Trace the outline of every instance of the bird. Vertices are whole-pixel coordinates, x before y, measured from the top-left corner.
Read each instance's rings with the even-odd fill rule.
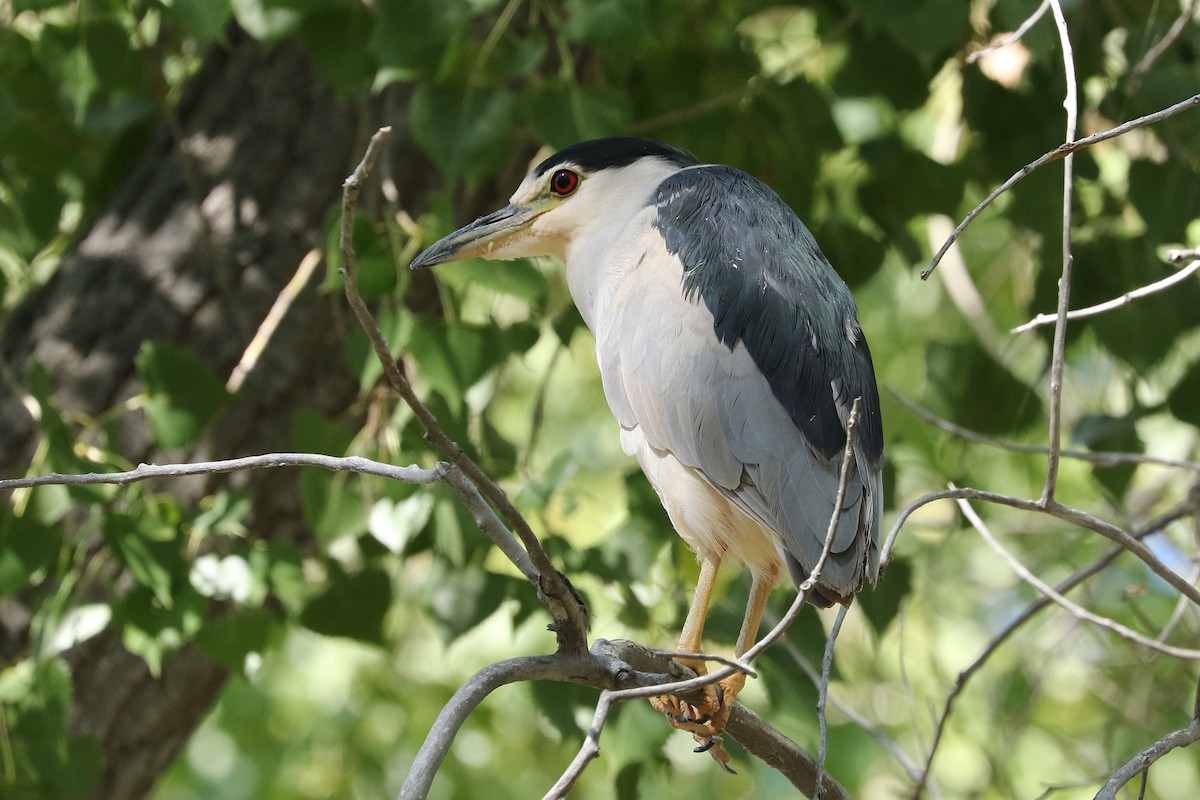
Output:
[[[410,263],[416,269],[477,257],[493,261],[549,256],[563,263],[569,293],[593,336],[603,392],[619,426],[622,449],[635,459],[655,490],[673,526],[699,559],[699,579],[679,637],[678,652],[698,654],[718,568],[725,562],[744,563],[752,578],[747,607],[733,653],[738,657],[754,645],[770,592],[786,572],[797,587],[810,576],[823,550],[836,504],[852,406],[859,402],[859,421],[832,546],[808,600],[815,605],[847,604],[866,582],[878,580],[882,506],[883,430],[873,362],[851,292],[796,214],[768,185],[736,167],[703,163],[686,150],[647,138],[609,137],[569,145],[533,166],[506,205],[430,245]],[[687,731],[730,772],[719,738],[745,677],[740,671],[718,683],[695,706],[670,695],[651,700],[675,727]],[[704,674],[703,661],[676,660]]]

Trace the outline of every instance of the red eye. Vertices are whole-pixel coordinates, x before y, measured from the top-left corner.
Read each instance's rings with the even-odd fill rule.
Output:
[[[560,169],[553,174],[549,184],[551,192],[557,195],[564,197],[570,195],[577,189],[580,182],[580,177],[576,172],[566,169]]]

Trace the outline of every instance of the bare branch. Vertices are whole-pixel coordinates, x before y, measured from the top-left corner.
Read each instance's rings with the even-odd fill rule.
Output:
[[[352,238],[354,212],[362,183],[369,174],[391,129],[385,126],[374,134],[361,161],[343,185],[342,214],[339,239],[347,300],[359,324],[366,333],[391,385],[411,409],[426,430],[426,440],[450,462],[455,465],[495,509],[521,541],[539,577],[538,583],[539,595],[554,618],[554,628],[560,647],[578,653],[586,650],[587,611],[574,589],[553,565],[528,523],[503,492],[458,445],[447,436],[435,416],[419,398],[392,355],[382,333],[357,289],[356,258]]]
[[[462,686],[442,710],[417,755],[398,796],[399,800],[421,800],[426,797],[436,774],[461,726],[481,701],[498,688],[519,681],[550,680],[577,683],[594,687],[637,686],[653,685],[670,679],[667,675],[643,673],[632,668],[609,650],[609,642],[599,639],[592,651],[579,655],[561,651],[551,655],[514,658],[484,667]]]
[[[1200,590],[1164,564],[1141,542],[1123,530],[1090,514],[1053,502],[1047,505],[1039,501],[1029,500],[971,488],[954,488],[927,494],[909,503],[896,518],[882,549],[881,560],[885,564],[899,531],[912,513],[924,506],[940,500],[976,499],[1021,510],[1047,514],[1101,534],[1140,559],[1154,572],[1194,603],[1200,607]]]
[[[1200,7],[1200,0],[1192,0],[1174,21],[1164,36],[1148,50],[1130,72],[1127,87],[1127,92],[1132,95],[1140,85],[1145,76],[1157,61],[1174,43],[1186,27],[1188,23],[1192,21]]]
[[[826,704],[832,669],[834,644],[835,644],[848,610],[849,606],[840,606],[827,639],[823,657],[821,674],[818,689],[817,713],[820,733],[817,766],[817,772],[813,796],[820,798],[825,777],[825,765],[828,744],[827,733]]]
[[[1131,291],[1111,300],[1085,308],[1071,311],[1066,315],[1069,320],[1082,319],[1108,312],[1129,304],[1136,300],[1161,292],[1188,279],[1200,269],[1200,259],[1192,255],[1193,260],[1186,267],[1163,279]],[[1011,333],[1022,333],[1056,321],[1058,315],[1039,314],[1030,321],[1012,329]],[[1195,251],[1172,251],[1175,253]]]
[[[892,389],[887,388],[890,395],[922,420],[938,428],[965,439],[1016,452],[1046,455],[1050,450],[1046,446],[993,437],[959,425],[936,414],[929,409]],[[1059,452],[1062,457],[1089,462],[1099,467],[1113,467],[1121,465],[1137,465],[1144,464],[1176,468],[1200,473],[1200,462],[1164,458],[1141,453],[1105,451],[1086,451],[1065,449]]]
[[[1159,122],[1200,105],[1200,93],[1163,109],[1134,119],[1113,128],[1087,137],[1063,144],[1025,165],[994,190],[970,212],[956,227],[932,259],[930,265],[919,274],[923,281],[934,272],[938,264],[964,231],[979,214],[998,198],[1034,171],[1044,166],[1085,148],[1118,137],[1143,126]]]
[[[1115,800],[1117,791],[1137,775],[1146,772],[1153,763],[1174,749],[1188,746],[1200,740],[1200,720],[1193,719],[1190,724],[1165,736],[1140,752],[1112,775],[1095,796],[1095,800]]]
[[[825,800],[849,800],[850,794],[833,777],[826,774],[811,755],[769,725],[757,714],[743,705],[739,704],[733,707],[725,732],[737,741],[749,752],[788,778],[795,787],[807,797]],[[818,796],[817,775],[823,775]]]
[[[1072,278],[1073,260],[1071,249],[1074,161],[1074,153],[1068,153],[1064,159],[1062,214],[1062,271],[1058,285],[1058,308],[1053,340],[1049,384],[1050,388],[1048,433],[1049,447],[1042,497],[1043,504],[1050,504],[1054,499],[1060,462],[1061,434],[1061,402],[1065,355],[1066,331]],[[1077,93],[1078,89],[1071,42],[1059,0],[1050,0],[1052,12],[1058,29],[1063,58],[1066,83],[1066,95],[1064,106],[1067,116],[1065,142],[1069,144],[1075,140],[1077,127],[1078,105]]]
[[[440,461],[436,468],[438,477],[448,486],[462,504],[472,514],[476,524],[535,587],[540,583],[541,574],[533,564],[528,552],[524,549],[483,498],[474,484],[466,478],[458,467]]]
[[[293,303],[307,285],[322,259],[322,251],[314,248],[303,257],[293,276],[280,292],[249,343],[226,383],[227,391],[237,392],[271,339]]]
[[[977,514],[966,498],[959,498],[957,502],[963,514],[988,545],[1003,558],[1017,575],[1076,618],[1104,628],[1132,642],[1162,653],[1180,658],[1194,660],[1200,659],[1200,650],[1175,647],[1144,636],[1111,619],[1097,615],[1070,600],[1039,579],[995,538],[988,527]]]
[[[942,711],[935,725],[933,736],[923,769],[915,779],[914,790],[910,797],[917,800],[927,783],[942,736],[957,699],[969,681],[1001,646],[1020,628],[1040,611],[1053,605],[1048,596],[1043,596],[1028,606],[993,637],[972,663],[960,671],[944,702]],[[1064,594],[1094,575],[1105,569],[1126,550],[1118,545],[1092,563],[1077,570],[1058,584],[1055,589],[1059,594]],[[1195,509],[1194,501],[1188,500],[1170,512],[1154,519],[1142,526],[1134,537],[1139,539],[1158,531],[1172,522],[1191,515]]]
[[[966,59],[966,64],[972,64],[998,50],[1016,43],[1021,40],[1024,36],[1041,18],[1049,7],[1051,0],[1043,0],[1040,6],[1009,36],[1000,41],[989,44],[969,54]]]
[[[165,465],[143,464],[132,470],[117,472],[70,475],[55,473],[25,478],[0,480],[0,491],[49,485],[77,486],[82,485],[126,485],[154,478],[169,478],[267,468],[309,466],[335,471],[349,471],[376,476],[410,484],[430,484],[441,480],[437,470],[424,469],[415,465],[400,467],[357,456],[337,457],[306,453],[272,453],[215,461]]]

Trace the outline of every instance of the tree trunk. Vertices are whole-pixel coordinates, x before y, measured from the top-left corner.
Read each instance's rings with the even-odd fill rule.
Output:
[[[328,212],[337,199],[355,149],[357,112],[316,75],[297,46],[282,45],[267,53],[254,41],[234,30],[227,45],[212,52],[177,107],[176,135],[156,134],[117,193],[51,280],[16,310],[0,337],[0,353],[18,382],[37,361],[51,377],[57,407],[93,415],[115,407],[142,390],[133,359],[146,340],[169,341],[195,353],[222,379],[228,376],[269,308],[308,250],[324,242]],[[107,631],[75,646],[66,656],[75,680],[72,730],[98,738],[104,754],[103,776],[91,796],[112,800],[144,797],[215,701],[227,671],[190,645],[166,659],[158,678],[122,646],[120,633]],[[334,311],[340,297],[320,297],[315,277],[300,295],[243,386],[192,451],[165,453],[154,449],[141,412],[125,412],[112,448],[133,461],[194,460],[290,449],[293,420],[301,409],[336,414],[357,397],[357,379],[346,371]],[[263,471],[174,482],[168,486],[184,506],[226,485],[240,485],[254,498],[248,528],[256,539],[306,538],[294,470]],[[15,387],[0,381],[0,475],[23,474],[38,439],[36,423]],[[12,620],[28,620],[19,598],[0,601],[4,657],[24,650],[28,633]]]

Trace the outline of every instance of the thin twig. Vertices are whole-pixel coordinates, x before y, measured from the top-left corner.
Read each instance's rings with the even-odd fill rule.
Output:
[[[474,483],[467,479],[457,466],[439,462],[436,469],[438,477],[448,486],[462,504],[472,514],[476,524],[529,581],[535,585],[539,584],[541,575],[525,550],[482,497]]]
[[[965,229],[994,201],[1034,171],[1044,166],[1090,146],[1118,137],[1143,126],[1159,122],[1200,105],[1200,93],[1161,110],[1133,119],[1111,129],[1080,139],[1062,144],[1025,165],[994,190],[964,217],[931,260],[930,264],[920,274],[922,281],[928,278]]]
[[[1168,655],[1191,660],[1200,660],[1200,650],[1196,650],[1171,646],[1142,635],[1111,619],[1094,614],[1065,597],[1036,576],[997,540],[966,498],[959,498],[957,502],[963,514],[988,545],[1005,560],[1016,574],[1077,619],[1094,624],[1132,642]]]
[[[837,695],[830,691],[827,701],[843,715],[877,741],[895,758],[897,762],[914,782],[918,781],[922,771],[909,755],[879,727]],[[778,644],[786,652],[811,681],[814,687],[819,687],[821,678],[817,669],[790,639],[784,638]],[[930,787],[935,800],[941,796],[935,787]]]
[[[1062,204],[1062,270],[1058,285],[1058,308],[1053,340],[1049,385],[1049,390],[1048,454],[1041,502],[1046,505],[1053,503],[1060,463],[1062,413],[1061,408],[1062,384],[1065,365],[1066,332],[1072,279],[1073,257],[1071,249],[1074,161],[1074,153],[1064,157],[1063,199]],[[1067,115],[1065,143],[1070,144],[1076,139],[1078,109],[1077,84],[1072,48],[1066,23],[1059,0],[1050,0],[1061,44],[1066,84],[1066,96],[1063,104]]]
[[[285,317],[292,304],[305,288],[322,259],[322,251],[314,248],[303,257],[294,275],[280,292],[249,343],[226,383],[227,391],[237,392]]]
[[[1088,307],[1070,311],[1067,315],[1067,319],[1076,320],[1090,317],[1105,313],[1129,304],[1136,300],[1161,292],[1188,279],[1200,269],[1200,259],[1193,256],[1194,260],[1184,268],[1163,279],[1130,291],[1114,299]],[[1012,329],[1011,333],[1022,333],[1056,321],[1058,315],[1040,314],[1027,322]]]
[[[156,478],[169,478],[267,468],[309,466],[334,471],[349,471],[376,476],[410,484],[429,484],[437,482],[440,478],[436,470],[421,468],[415,465],[400,467],[357,456],[339,457],[307,453],[271,453],[214,461],[164,465],[140,464],[136,469],[117,472],[78,474],[73,475],[54,473],[24,478],[0,480],[0,491],[51,485],[77,486],[82,485],[125,485]]]
[[[1027,622],[1031,620],[1038,612],[1053,605],[1049,597],[1044,595],[1028,606],[993,637],[989,643],[969,665],[960,671],[951,690],[947,695],[940,715],[934,728],[932,740],[922,769],[915,779],[911,800],[918,800],[929,779],[934,758],[957,698],[961,695],[970,679],[979,672],[992,655]],[[1127,550],[1117,545],[1091,563],[1077,570],[1054,587],[1057,593],[1064,594],[1088,579],[1104,570]],[[1173,522],[1191,515],[1195,509],[1194,502],[1189,499],[1173,510],[1151,520],[1142,526],[1134,535],[1139,540],[1160,530]]]
[[[1050,0],[1043,0],[1040,6],[1018,27],[1016,31],[999,42],[995,42],[981,48],[969,54],[966,59],[966,64],[972,64],[995,51],[1016,43],[1021,40],[1024,36],[1040,19],[1049,7]]]
[[[1120,528],[1085,512],[1054,502],[1047,506],[1040,502],[971,488],[956,488],[929,493],[909,503],[899,514],[893,524],[881,552],[881,561],[885,564],[900,530],[912,513],[924,506],[940,500],[975,499],[1021,510],[1047,514],[1100,534],[1122,547],[1145,563],[1151,570],[1195,604],[1200,606],[1200,590],[1164,564],[1141,542]]]
[[[1049,451],[1048,446],[1022,442],[990,436],[947,420],[909,398],[888,387],[889,394],[923,421],[964,439],[990,445],[1015,452],[1046,455]],[[1065,449],[1060,451],[1060,457],[1089,462],[1100,467],[1147,464],[1182,469],[1200,473],[1200,462],[1164,458],[1140,453],[1105,451],[1086,451]]]
[[[1131,95],[1135,93],[1145,76],[1156,62],[1174,43],[1186,27],[1193,19],[1200,8],[1200,0],[1192,0],[1174,21],[1164,36],[1148,50],[1130,72],[1126,92]]]
[[[826,706],[829,684],[831,678],[834,646],[850,606],[840,606],[826,641],[822,663],[822,668],[818,690],[817,712],[820,735],[817,764],[817,772],[813,796],[820,798],[825,776],[825,764],[828,748],[828,730],[826,714]]]

